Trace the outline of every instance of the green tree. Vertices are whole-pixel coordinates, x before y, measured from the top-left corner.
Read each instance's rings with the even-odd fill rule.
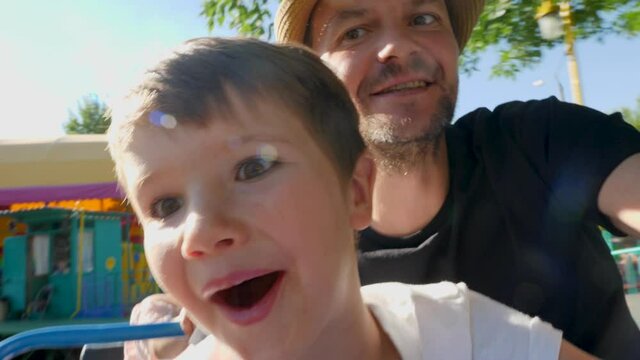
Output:
[[[100,134],[105,133],[111,122],[107,107],[97,96],[92,94],[83,97],[78,103],[78,112],[76,113],[69,111],[69,121],[64,124],[64,129],[67,134]]]
[[[536,11],[542,0],[487,0],[487,4],[461,59],[462,70],[466,72],[474,71],[481,54],[489,48],[499,53],[499,60],[492,68],[492,76],[515,77],[520,70],[531,67],[541,61],[543,50],[563,43],[563,39],[548,41],[541,39],[535,17]],[[640,0],[571,0],[576,40],[592,38],[602,40],[608,35],[634,36],[640,33]],[[272,39],[272,16],[268,5],[274,5],[279,0],[205,0],[201,14],[207,19],[210,31],[219,26],[226,25],[242,34]]]
[[[269,2],[279,2],[279,0],[206,0],[203,3],[203,9],[201,13],[207,20],[209,31],[219,26],[227,25],[229,28],[237,30],[240,34],[258,37],[265,37],[270,40],[272,36],[272,14],[268,7]]]
[[[535,15],[542,0],[488,0],[485,9],[465,50],[462,61],[462,68],[466,71],[474,70],[480,54],[488,48],[499,52],[499,60],[492,68],[492,76],[514,77],[521,70],[533,66],[541,61],[543,50],[565,43],[563,37],[553,41],[544,40],[540,35]],[[570,3],[576,41],[592,38],[601,41],[608,35],[633,36],[640,33],[640,0],[571,0]]]
[[[624,119],[639,130],[640,130],[640,98],[639,96],[636,100],[636,105],[635,109],[630,108],[626,107],[621,108],[620,111],[622,114]]]

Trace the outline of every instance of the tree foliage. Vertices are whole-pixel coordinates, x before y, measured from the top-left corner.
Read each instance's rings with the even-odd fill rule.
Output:
[[[563,39],[552,41],[543,40],[540,36],[537,23],[534,17],[541,0],[486,0],[487,4],[461,59],[461,67],[464,72],[471,72],[475,70],[482,53],[488,49],[496,50],[499,54],[499,60],[492,68],[492,76],[515,77],[520,70],[531,67],[541,61],[543,50],[563,43]],[[630,36],[640,34],[640,0],[571,0],[575,34],[577,40],[592,38],[600,40],[611,34]],[[226,25],[242,34],[259,37],[271,40],[272,18],[268,5],[273,4],[279,0],[204,0],[202,14],[207,19],[210,31],[219,26]]]
[[[210,30],[225,25],[232,29],[237,30],[240,34],[271,39],[272,35],[272,15],[268,7],[269,0],[205,0],[203,4],[203,8],[201,15],[207,18],[207,22]]]
[[[543,40],[540,34],[535,15],[542,0],[488,0],[485,9],[465,50],[462,61],[462,68],[466,71],[474,70],[480,54],[489,48],[499,51],[499,60],[492,68],[492,76],[514,77],[521,70],[540,62],[543,50],[564,43],[563,38],[552,41]],[[592,38],[602,41],[606,35],[634,36],[640,33],[640,0],[572,0],[570,3],[576,41]]]
[[[640,98],[639,96],[636,100],[636,105],[635,109],[625,107],[621,109],[620,110],[625,120],[626,121],[632,125],[637,129],[640,130]]]
[[[100,134],[105,133],[111,123],[111,119],[109,115],[107,106],[95,95],[86,95],[78,103],[78,113],[69,112],[69,121],[63,125],[67,134]]]

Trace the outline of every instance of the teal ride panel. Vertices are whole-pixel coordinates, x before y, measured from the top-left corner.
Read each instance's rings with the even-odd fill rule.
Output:
[[[9,312],[12,313],[22,312],[26,309],[27,301],[27,236],[7,237],[4,242],[4,266],[2,278],[2,293],[3,297],[7,298],[9,302]]]

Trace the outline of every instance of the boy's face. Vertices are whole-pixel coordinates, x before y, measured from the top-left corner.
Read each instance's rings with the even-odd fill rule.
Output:
[[[272,352],[276,359],[281,354],[294,354],[308,347],[359,298],[359,290],[352,229],[365,227],[370,215],[368,189],[357,181],[341,182],[332,164],[308,134],[296,115],[266,101],[258,101],[249,112],[242,104],[235,106],[233,118],[212,118],[206,128],[182,124],[173,129],[138,127],[129,146],[120,161],[131,202],[139,216],[145,232],[145,250],[152,273],[163,289],[177,299],[203,326],[247,357],[252,358]]]

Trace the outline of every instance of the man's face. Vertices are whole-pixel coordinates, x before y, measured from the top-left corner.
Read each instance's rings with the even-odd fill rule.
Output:
[[[214,119],[204,128],[180,124],[175,129],[141,128],[135,132],[131,145],[121,160],[126,186],[132,204],[144,228],[146,254],[152,273],[161,286],[187,309],[196,321],[247,358],[304,358],[301,353],[326,334],[358,297],[359,291],[353,237],[354,198],[341,180],[328,158],[312,139],[295,114],[268,102],[256,101],[252,110],[236,105],[233,117]]]
[[[458,46],[452,30],[444,0],[321,0],[312,15],[310,36],[312,47],[343,81],[363,118],[361,129],[369,145],[375,148],[376,144],[403,143],[437,138],[442,132],[444,125],[451,121],[456,100],[458,83],[457,70]]]

